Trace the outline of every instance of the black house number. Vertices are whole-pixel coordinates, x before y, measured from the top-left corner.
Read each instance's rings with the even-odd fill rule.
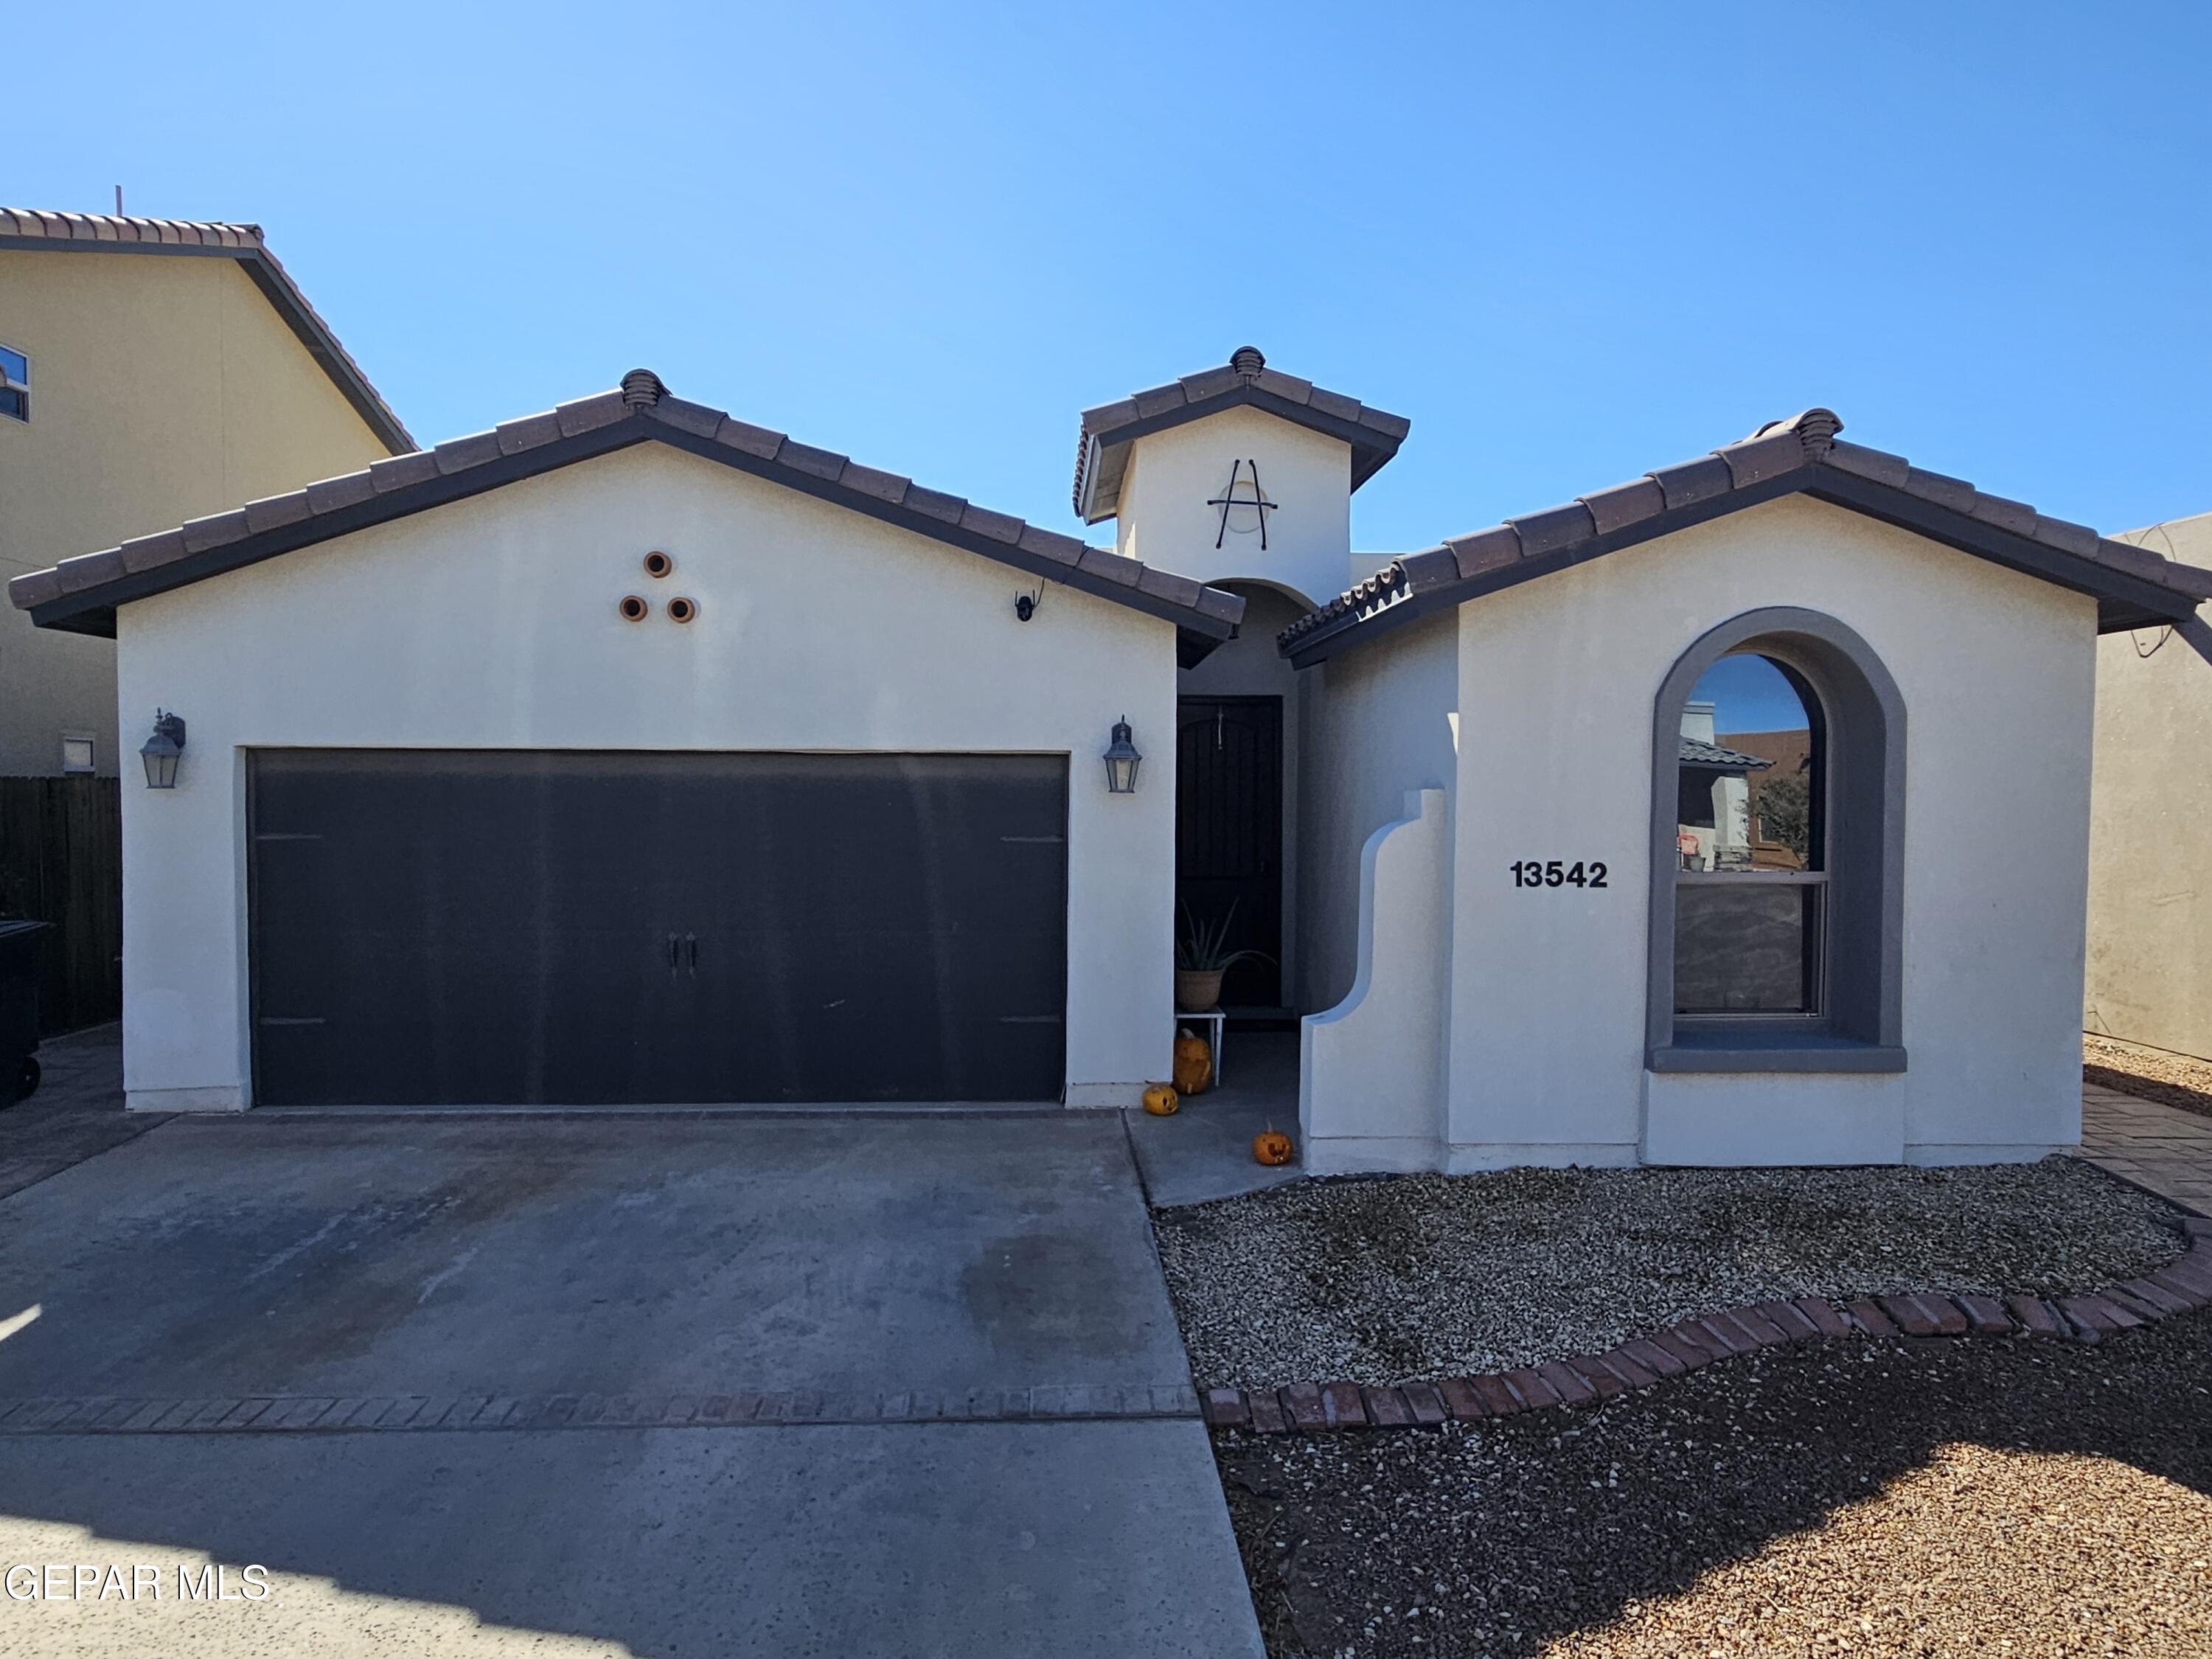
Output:
[[[1607,888],[1607,866],[1602,861],[1577,861],[1570,865],[1558,860],[1545,861],[1515,861],[1510,867],[1516,888],[1558,888],[1566,885],[1599,889]]]

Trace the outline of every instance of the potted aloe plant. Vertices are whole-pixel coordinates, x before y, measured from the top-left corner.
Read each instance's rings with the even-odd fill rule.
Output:
[[[1175,1000],[1179,1011],[1192,1013],[1210,1012],[1218,1005],[1223,978],[1228,969],[1246,959],[1273,960],[1263,952],[1249,949],[1230,951],[1226,947],[1237,908],[1234,902],[1219,918],[1201,922],[1183,905],[1175,952]]]

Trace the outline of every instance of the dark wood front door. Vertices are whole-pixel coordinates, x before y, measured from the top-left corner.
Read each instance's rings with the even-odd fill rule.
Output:
[[[1189,698],[1180,700],[1177,764],[1177,868],[1178,927],[1231,916],[1229,947],[1263,951],[1266,959],[1246,959],[1230,970],[1222,989],[1224,1006],[1270,1008],[1281,1006],[1282,869],[1282,703],[1279,696]]]

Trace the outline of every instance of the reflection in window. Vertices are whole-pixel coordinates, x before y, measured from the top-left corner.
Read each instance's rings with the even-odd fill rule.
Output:
[[[1684,709],[1679,751],[1674,987],[1677,1015],[1816,1016],[1823,1012],[1826,882],[1823,830],[1824,732],[1817,697],[1800,675],[1773,659],[1749,652],[1722,658],[1698,679]]]

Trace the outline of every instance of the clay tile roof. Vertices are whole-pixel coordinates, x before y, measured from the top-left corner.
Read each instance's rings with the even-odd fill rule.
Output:
[[[1816,407],[1761,427],[1744,439],[1687,461],[1581,497],[1569,506],[1523,516],[1401,559],[1281,630],[1278,646],[1302,665],[1320,659],[1443,605],[1456,604],[1740,508],[1797,492],[1896,522],[1934,538],[2099,598],[2102,630],[2193,617],[2197,605],[2212,598],[2212,573],[2039,514],[2032,507],[1978,491],[1971,483],[1914,467],[1904,459],[1840,441],[1843,422],[1832,410]],[[1440,579],[1439,555],[1452,560],[1453,577]]]
[[[1679,758],[1681,763],[1733,769],[1761,769],[1771,766],[1771,761],[1699,739],[1683,735],[1679,740]]]
[[[1130,444],[1141,436],[1237,407],[1253,407],[1344,441],[1353,449],[1352,487],[1355,490],[1391,459],[1410,429],[1410,421],[1268,368],[1261,351],[1249,345],[1237,348],[1226,363],[1082,412],[1072,498],[1078,515],[1088,524],[1114,517]]]
[[[227,255],[234,258],[368,426],[393,454],[406,453],[417,447],[408,431],[266,246],[258,225],[67,213],[0,207],[0,250]]]
[[[613,390],[274,497],[13,579],[8,596],[40,625],[112,635],[116,605],[646,441],[665,442],[720,463],[1176,623],[1187,665],[1237,634],[1244,599],[975,505],[670,395],[658,374],[635,369]]]

